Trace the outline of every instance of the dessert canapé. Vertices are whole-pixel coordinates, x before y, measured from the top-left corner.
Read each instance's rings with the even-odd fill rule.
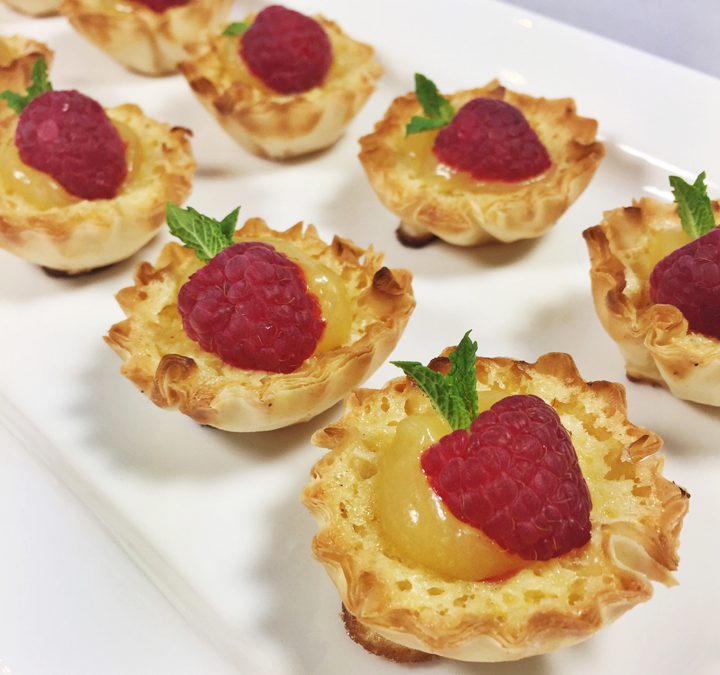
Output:
[[[319,16],[314,19],[275,4],[242,22],[230,24],[222,35],[210,39],[207,45],[199,46],[180,68],[199,99],[231,136],[251,152],[276,159],[298,156],[325,148],[336,142],[352,119],[373,91],[383,68],[375,61],[373,48],[349,37],[333,22]]]
[[[444,98],[431,81],[418,73],[415,92],[396,99],[372,133],[360,139],[361,151],[359,156],[371,184],[381,201],[402,220],[397,233],[402,242],[419,247],[437,237],[456,245],[469,246],[495,241],[506,242],[537,237],[546,232],[585,189],[604,154],[604,146],[596,140],[597,121],[576,115],[574,100],[535,98],[508,90],[495,80],[481,88],[459,92]]]
[[[61,10],[78,32],[127,68],[145,75],[163,75],[176,72],[178,62],[188,57],[190,45],[204,39],[225,21],[232,4],[232,0],[63,0]]]
[[[47,62],[52,61],[52,51],[43,43],[17,35],[11,36],[0,36],[0,91],[9,90],[13,91],[24,90],[31,81],[31,74],[34,63],[41,57]],[[0,112],[6,104],[0,100]]]
[[[331,451],[315,465],[302,499],[320,524],[312,551],[324,565],[340,594],[350,635],[371,651],[399,660],[419,660],[420,652],[471,661],[505,661],[544,653],[583,640],[653,593],[650,581],[674,584],[670,572],[676,568],[679,531],[689,495],[661,475],[660,437],[627,421],[624,388],[611,382],[583,382],[569,355],[548,353],[533,364],[502,358],[475,358],[475,347],[467,335],[456,349],[448,349],[427,368],[416,363],[397,362],[411,377],[392,380],[379,390],[357,390],[347,398],[344,417],[316,434],[313,442]]]
[[[45,60],[41,58],[33,66],[32,81],[25,95],[6,90],[0,96],[15,112],[0,116],[0,246],[17,255],[49,269],[76,274],[113,263],[130,256],[150,240],[163,222],[165,202],[169,199],[183,200],[189,192],[195,166],[188,142],[189,132],[157,122],[144,116],[136,105],[124,105],[105,111],[97,102],[75,90],[53,91],[47,76]]]
[[[301,223],[284,232],[273,231],[261,219],[251,219],[235,232],[237,209],[221,221],[168,205],[168,225],[187,245],[166,244],[155,266],[145,262],[136,270],[135,285],[119,292],[117,298],[128,318],[112,327],[105,341],[125,360],[121,371],[160,407],[177,409],[201,423],[231,431],[262,431],[308,420],[328,408],[373,372],[394,348],[414,307],[410,272],[382,267],[382,255],[336,236],[330,246],[321,240],[312,225],[304,229]]]
[[[703,172],[692,185],[677,177],[670,177],[677,204],[669,204],[646,198],[634,202],[632,206],[605,212],[602,223],[584,232],[591,260],[591,282],[596,310],[603,326],[618,344],[626,362],[629,379],[665,385],[678,398],[713,405],[720,405],[720,391],[717,384],[720,379],[720,248],[720,202],[709,200]]]
[[[58,11],[60,4],[62,0],[3,0],[7,5],[20,12],[34,16],[46,16],[54,14]]]

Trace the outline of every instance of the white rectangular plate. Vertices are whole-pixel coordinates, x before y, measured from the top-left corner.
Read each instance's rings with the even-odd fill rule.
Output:
[[[219,217],[240,203],[244,217],[259,215],[280,230],[300,220],[315,223],[326,240],[336,233],[385,252],[388,265],[412,269],[418,306],[394,355],[426,361],[471,327],[483,353],[533,360],[546,351],[571,352],[585,378],[625,381],[621,357],[595,317],[589,290],[587,255],[580,231],[598,222],[602,212],[644,195],[668,197],[667,173],[720,175],[717,141],[720,81],[493,1],[396,3],[368,0],[362,3],[293,2],[300,11],[324,11],[354,36],[374,44],[387,71],[378,90],[335,148],[314,157],[282,164],[256,159],[230,141],[195,100],[181,76],[152,80],[128,73],[76,35],[63,19],[25,20],[5,12],[4,32],[20,32],[47,41],[58,52],[52,78],[57,88],[79,88],[108,105],[136,101],[153,117],[193,129],[199,168],[190,204]],[[132,268],[142,259],[153,260],[168,235],[164,234],[131,260],[97,274],[73,280],[51,279],[33,266],[2,252],[0,276],[1,375],[0,421],[25,439],[103,522],[170,600],[246,672],[301,673],[400,673],[406,669],[368,655],[345,636],[338,615],[339,597],[309,549],[315,525],[298,501],[310,467],[322,453],[308,442],[312,431],[340,416],[339,405],[308,424],[274,432],[242,435],[202,428],[181,414],[157,409],[118,373],[119,361],[100,338],[122,315],[112,295],[131,281]],[[357,160],[357,137],[370,130],[395,96],[410,90],[415,70],[429,75],[446,91],[477,86],[497,76],[507,85],[538,96],[576,98],[580,113],[598,118],[608,154],[588,189],[548,235],[536,242],[463,251],[438,242],[422,250],[403,249],[394,239],[396,220],[376,199]],[[643,671],[663,675],[720,672],[715,610],[720,604],[716,515],[720,512],[718,410],[677,401],[663,390],[627,383],[630,418],[665,437],[666,474],[694,494],[683,534],[678,588],[657,588],[656,597],[584,644],[547,656],[499,666],[474,666],[442,662],[418,668],[436,673],[633,673]],[[376,387],[398,372],[386,363],[367,384]]]

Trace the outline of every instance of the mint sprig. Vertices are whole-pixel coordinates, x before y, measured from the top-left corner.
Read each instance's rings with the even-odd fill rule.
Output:
[[[168,201],[166,208],[167,223],[171,233],[178,238],[188,247],[194,250],[200,260],[207,262],[224,249],[232,244],[240,207],[238,207],[232,211],[220,221],[200,213],[191,207],[182,208]]]
[[[418,362],[394,361],[390,363],[401,368],[408,377],[412,378],[429,398],[436,409],[447,421],[454,430],[467,429],[478,414],[478,401],[476,385],[477,378],[475,368],[477,349],[477,343],[469,338],[469,330],[449,357],[451,367],[447,377],[431,369]]]
[[[250,28],[252,22],[231,22],[225,29],[222,33],[223,36],[240,36]]]
[[[707,233],[716,226],[711,200],[708,195],[705,180],[706,175],[703,170],[692,184],[677,176],[670,176],[669,181],[672,188],[675,201],[678,206],[678,211],[683,229],[693,238],[697,238]]]
[[[39,57],[34,64],[31,73],[31,82],[24,95],[8,90],[3,91],[0,95],[0,99],[4,100],[13,111],[19,115],[31,101],[44,93],[52,90],[52,86],[48,77],[47,70],[47,64],[45,58]]]
[[[423,108],[426,117],[414,116],[406,126],[406,135],[412,134],[443,127],[449,124],[455,114],[455,110],[451,103],[439,93],[436,85],[428,78],[421,74],[415,73],[415,88],[416,96]]]

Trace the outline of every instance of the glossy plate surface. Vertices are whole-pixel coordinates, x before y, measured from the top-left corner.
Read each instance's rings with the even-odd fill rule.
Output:
[[[315,223],[326,240],[336,233],[385,252],[388,265],[413,269],[418,306],[394,356],[426,361],[471,327],[483,353],[533,360],[546,351],[571,352],[585,378],[625,381],[622,358],[595,318],[589,290],[587,255],[580,231],[598,222],[602,212],[645,195],[669,198],[667,174],[694,175],[703,169],[720,183],[720,155],[717,151],[720,81],[510,7],[490,2],[447,2],[415,2],[409,15],[406,4],[367,0],[362,3],[293,3],[299,10],[323,10],[354,36],[374,44],[387,70],[379,89],[335,148],[308,159],[279,165],[252,157],[229,140],[190,93],[183,78],[148,79],[128,73],[84,41],[62,19],[28,20],[0,9],[4,32],[19,32],[48,41],[57,53],[53,76],[56,88],[79,88],[108,106],[137,101],[153,117],[192,129],[199,170],[190,204],[219,217],[241,204],[241,217],[260,216],[280,230],[300,220]],[[167,237],[164,233],[134,258],[95,275],[74,280],[52,279],[23,261],[0,251],[0,345],[0,421],[38,454],[106,526],[133,559],[197,629],[206,634],[242,672],[255,672],[259,662],[271,673],[399,673],[407,670],[366,654],[343,635],[336,591],[309,551],[315,525],[298,501],[312,463],[322,454],[308,442],[312,431],[340,416],[339,405],[310,423],[273,433],[237,435],[201,428],[185,416],[157,409],[118,374],[119,361],[100,338],[123,315],[111,296],[130,282],[133,267],[143,259],[153,260]],[[376,199],[357,160],[357,138],[370,129],[395,96],[410,90],[414,71],[426,73],[448,91],[480,85],[497,76],[508,86],[546,97],[574,96],[580,113],[598,118],[608,154],[588,189],[548,235],[536,242],[466,251],[438,243],[421,250],[404,249],[394,238],[396,220]],[[559,653],[514,664],[480,666],[442,662],[414,669],[436,673],[543,674],[652,672],[659,675],[720,673],[716,610],[720,603],[717,520],[720,509],[720,411],[675,400],[663,390],[628,383],[629,417],[665,438],[666,474],[694,495],[682,536],[679,588],[657,588],[656,596],[589,641]],[[399,373],[385,364],[367,384],[376,387]],[[38,555],[52,555],[51,541]]]

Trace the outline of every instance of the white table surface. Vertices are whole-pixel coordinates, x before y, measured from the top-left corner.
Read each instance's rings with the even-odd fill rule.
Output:
[[[110,537],[85,507],[0,424],[0,633],[0,675],[60,675],[195,674],[223,675],[238,672],[224,661],[211,644],[192,630]],[[560,0],[516,0],[515,4],[720,77],[716,29],[720,22],[720,4],[714,0],[696,0],[684,3],[668,0],[643,0],[595,3]],[[53,558],[38,556],[35,551],[48,550],[48,541],[52,541]],[[15,15],[0,6],[0,31],[4,20]]]

